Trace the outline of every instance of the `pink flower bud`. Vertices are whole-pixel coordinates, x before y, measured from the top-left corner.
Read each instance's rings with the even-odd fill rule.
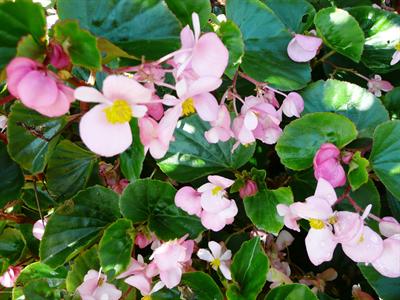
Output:
[[[50,64],[52,65],[58,69],[63,69],[69,66],[71,62],[70,63],[70,59],[68,55],[64,50],[61,45],[53,43],[50,43],[49,54]]]
[[[245,184],[239,191],[240,196],[243,200],[245,197],[249,197],[255,195],[258,191],[258,187],[255,181],[251,180],[247,180]]]
[[[391,217],[384,217],[380,223],[379,224],[379,229],[382,235],[386,237],[390,237],[396,234],[400,234],[400,225],[398,221],[395,218]]]
[[[39,240],[41,240],[43,236],[45,229],[45,228],[47,224],[47,220],[45,218],[44,221],[40,220],[36,221],[33,226],[33,229],[32,233],[35,238]]]
[[[334,145],[330,143],[326,143],[321,145],[314,158],[313,163],[314,171],[314,175],[316,179],[322,178],[329,182],[333,187],[338,187],[344,185],[346,181],[346,177],[345,172],[343,168],[340,163],[340,150]]]
[[[341,158],[343,163],[347,164],[351,164],[350,163],[354,154],[353,152],[348,151],[344,151]]]
[[[322,41],[320,38],[298,34],[296,34],[294,38],[289,42],[287,49],[288,55],[293,61],[298,62],[307,62],[311,60],[311,59],[315,57],[320,47],[321,47]]]
[[[145,234],[141,233],[138,233],[135,238],[135,244],[139,246],[138,247],[142,249],[146,247],[151,243],[154,241],[154,236],[151,236],[149,239]]]
[[[373,93],[375,96],[379,97],[382,95],[381,91],[383,91],[387,92],[392,90],[393,89],[393,85],[388,81],[384,80],[383,81],[380,75],[375,75],[374,78],[370,79],[367,84],[369,92]]]
[[[299,118],[301,113],[304,109],[304,103],[303,99],[300,94],[299,94],[295,92],[290,92],[284,100],[281,107],[284,114],[289,117],[295,116]]]
[[[0,277],[0,285],[1,285],[7,288],[10,288],[14,286],[14,284],[22,270],[22,267],[18,266],[10,266],[5,273],[3,273]]]

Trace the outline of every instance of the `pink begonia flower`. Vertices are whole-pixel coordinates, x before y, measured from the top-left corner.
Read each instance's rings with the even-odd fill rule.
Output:
[[[33,230],[32,233],[35,238],[39,240],[42,240],[43,235],[45,231],[45,228],[47,224],[47,220],[45,218],[43,221],[41,220],[36,221],[33,226]]]
[[[301,95],[295,92],[290,92],[284,100],[281,106],[281,108],[283,112],[287,117],[291,117],[295,116],[295,117],[299,118],[301,113],[304,109],[304,101]]]
[[[248,180],[247,180],[242,188],[240,188],[239,193],[240,196],[243,200],[245,197],[249,197],[255,195],[258,191],[258,187],[256,182],[250,179]]]
[[[383,241],[383,250],[380,256],[375,260],[372,263],[373,266],[378,272],[387,277],[395,278],[400,277],[400,234],[396,234],[388,238]]]
[[[300,232],[300,228],[297,222],[297,221],[301,219],[300,217],[296,215],[290,206],[283,204],[278,204],[276,208],[277,210],[278,215],[284,217],[284,223],[287,228]]]
[[[10,93],[15,97],[20,99],[24,105],[39,112],[44,115],[50,117],[55,117],[63,115],[69,111],[70,105],[74,100],[73,91],[71,88],[63,84],[54,73],[47,69],[42,65],[35,61],[24,57],[16,57],[8,65],[6,69],[7,75],[7,87]]]
[[[148,150],[154,159],[158,159],[162,158],[168,151],[170,142],[174,139],[173,134],[177,124],[180,114],[179,108],[174,107],[167,110],[164,114],[163,118],[158,123],[154,120],[152,118],[146,117],[139,119],[140,139],[144,146],[145,154]]]
[[[395,218],[387,216],[388,217],[383,217],[379,223],[379,230],[383,236],[387,237],[391,237],[391,236],[396,234],[400,234],[400,224]]]
[[[322,44],[322,39],[312,36],[308,36],[299,34],[295,34],[294,38],[289,42],[287,49],[288,56],[295,62],[307,62],[314,58]]]
[[[400,60],[400,42],[395,45],[395,50],[397,50],[393,53],[391,63],[390,61],[390,65],[394,65],[398,63]]]
[[[217,271],[219,269],[224,277],[228,280],[232,279],[230,270],[229,268],[231,263],[231,259],[232,255],[231,250],[227,250],[225,246],[221,246],[221,245],[214,241],[210,241],[208,244],[210,251],[206,249],[198,249],[197,256],[201,259],[209,262],[212,268]]]
[[[199,218],[201,215],[202,208],[201,205],[201,193],[200,193],[191,187],[189,186],[185,186],[178,190],[175,196],[175,205],[185,211],[189,214],[192,215],[197,215]]]
[[[84,275],[84,280],[82,284],[76,289],[83,300],[101,300],[105,299],[112,300],[117,300],[121,298],[122,292],[116,288],[114,284],[107,283],[107,276],[94,270],[89,270],[85,276]]]
[[[253,132],[247,128],[246,129],[245,122],[245,116],[241,115],[240,115],[233,120],[232,130],[236,139],[237,139],[237,146],[236,143],[232,150],[236,149],[236,147],[240,145],[238,144],[246,145],[250,144],[254,142],[255,142],[255,138]]]
[[[60,44],[53,43],[49,43],[49,61],[51,65],[58,69],[63,69],[69,66],[71,63],[70,59],[68,55]]]
[[[162,103],[149,103],[151,104],[146,104],[147,110],[147,114],[152,118],[157,121],[160,121],[164,114],[164,109]],[[153,97],[154,99],[154,96]]]
[[[265,88],[260,91],[259,92],[258,97],[264,100],[264,102],[268,103],[272,105],[276,108],[279,108],[280,105],[275,95],[275,92],[272,90],[268,88]]]
[[[20,266],[9,266],[7,270],[0,276],[0,285],[5,286],[3,287],[9,288],[13,287],[18,277],[22,270],[22,267]]]
[[[368,91],[372,93],[376,96],[379,97],[382,95],[381,91],[387,92],[392,90],[394,88],[392,84],[388,81],[384,80],[381,79],[383,78],[379,75],[375,75],[374,78],[368,80],[368,84],[367,82],[368,87]]]
[[[334,250],[337,244],[334,239],[334,236],[331,230],[325,227],[315,229],[313,228],[319,226],[314,224],[313,224],[308,233],[305,240],[306,247],[309,258],[312,263],[317,266],[324,262],[332,260]]]
[[[163,283],[170,289],[178,285],[181,279],[184,267],[191,264],[191,256],[193,252],[194,245],[194,241],[190,240],[185,241],[186,236],[178,240],[169,241],[163,244],[154,251],[150,258],[152,259],[156,266],[159,271],[160,278]]]
[[[231,123],[230,113],[229,112],[225,105],[220,105],[219,108],[217,118],[216,120],[210,122],[211,129],[205,132],[205,136],[206,140],[210,143],[217,143],[220,141],[225,142],[229,140],[233,135],[233,133],[230,127]]]
[[[322,178],[326,180],[334,187],[338,187],[343,186],[346,182],[346,177],[345,172],[343,168],[340,163],[340,151],[334,144],[328,143],[324,143],[316,153],[313,161],[314,173],[315,178],[318,179]]]
[[[75,98],[84,102],[99,103],[87,112],[82,118],[79,125],[80,135],[85,145],[92,151],[102,156],[109,157],[119,154],[126,150],[132,144],[132,135],[129,123],[132,117],[142,118],[147,111],[147,107],[143,104],[148,103],[151,99],[152,91],[144,87],[136,81],[121,75],[110,75],[103,81],[103,94],[94,88],[90,87],[78,87],[75,91]]]

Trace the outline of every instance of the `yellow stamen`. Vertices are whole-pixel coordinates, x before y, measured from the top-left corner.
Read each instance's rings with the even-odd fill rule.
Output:
[[[359,244],[363,242],[364,241],[364,237],[363,234],[362,234],[359,239],[357,243]]]
[[[395,47],[396,51],[400,51],[400,42],[396,44]]]
[[[182,104],[182,113],[184,116],[188,116],[193,113],[195,113],[195,110],[193,98],[187,98]]]
[[[219,186],[217,186],[213,188],[212,191],[212,195],[215,196],[221,191],[223,190],[223,188]]]
[[[218,270],[219,266],[220,268],[221,262],[219,258],[216,258],[210,262],[210,264],[213,268],[217,268]]]
[[[333,216],[328,219],[328,223],[333,225],[334,224],[337,222],[337,217],[335,216]]]
[[[105,114],[108,121],[113,124],[120,123],[125,123],[130,121],[132,117],[132,109],[128,103],[124,100],[119,99],[114,101],[112,105],[104,109]]]
[[[142,296],[141,300],[151,300],[152,299],[150,295],[147,295],[143,297]]]
[[[324,227],[324,222],[322,220],[316,219],[309,219],[309,223],[311,227],[311,228],[316,229],[323,229]]]
[[[102,286],[104,282],[104,279],[100,277],[98,281],[97,286]]]

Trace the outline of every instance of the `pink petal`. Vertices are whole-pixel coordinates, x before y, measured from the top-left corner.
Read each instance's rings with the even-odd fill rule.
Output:
[[[41,240],[43,236],[45,229],[47,223],[45,219],[44,222],[41,220],[39,220],[35,222],[33,226],[33,230],[32,233],[33,235],[36,239]]]
[[[208,250],[204,249],[199,249],[197,253],[197,256],[201,259],[206,261],[209,262],[213,261],[214,259],[213,255]]]
[[[258,119],[256,115],[253,111],[249,111],[245,114],[244,123],[245,127],[249,130],[253,130],[257,127],[258,123]]]
[[[395,218],[391,217],[383,217],[381,222],[379,222],[379,229],[382,235],[386,237],[391,237],[391,236],[396,234],[400,234],[400,225],[398,221]]]
[[[23,77],[33,70],[37,69],[39,65],[37,62],[27,58],[21,57],[17,57],[12,60],[7,66],[6,70],[7,74],[7,87],[10,93],[16,97],[19,97],[18,92],[18,86]]]
[[[314,58],[317,54],[317,50],[310,50],[312,51],[303,48],[296,39],[297,38],[293,38],[289,43],[287,49],[288,56],[294,61],[297,62],[307,62]]]
[[[215,127],[214,127],[204,133],[205,139],[210,143],[218,143],[219,139],[220,131],[219,133],[219,128]]]
[[[188,90],[184,93],[187,93],[186,98],[192,97],[197,95],[207,93],[215,90],[222,84],[222,80],[216,77],[202,77],[190,83]],[[179,93],[178,94],[183,94],[184,90]]]
[[[200,216],[201,210],[201,205],[200,201],[201,199],[200,194],[196,190],[189,186],[187,186],[178,190],[178,191],[175,196],[175,202],[176,206],[182,209],[191,215],[195,215]]]
[[[214,258],[220,258],[221,254],[221,249],[222,249],[221,245],[214,241],[210,241],[208,244],[208,246],[211,251]]]
[[[324,262],[332,260],[334,250],[337,244],[333,239],[333,233],[329,229],[325,228],[320,230],[311,228],[309,231],[305,241],[307,252],[311,262],[315,265],[319,265]]]
[[[142,295],[146,295],[150,293],[151,287],[151,280],[142,274],[137,274],[139,275],[134,275],[127,278],[124,281],[131,286],[132,286],[138,289]]]
[[[104,110],[107,106],[106,104],[99,104],[94,107],[82,117],[79,128],[82,140],[89,149],[95,153],[102,156],[109,157],[122,153],[132,144],[132,136],[130,127],[128,122],[121,124],[111,124],[106,118]]]
[[[201,215],[201,222],[204,227],[208,229],[212,230],[216,232],[221,230],[226,226],[227,222],[226,218],[222,217],[217,213],[212,213],[205,211],[203,211]]]
[[[221,176],[215,175],[211,175],[207,177],[208,181],[213,184],[221,187],[224,189],[225,189],[233,185],[234,182],[235,181]]]
[[[193,97],[195,109],[202,120],[207,121],[213,121],[217,119],[218,115],[219,106],[217,101],[214,96],[210,93],[202,93],[204,94],[199,94]]]
[[[336,241],[342,243],[348,243],[354,240],[358,241],[364,229],[364,222],[362,218],[356,213],[349,212],[345,211],[341,211],[336,214],[336,223],[334,224],[335,236]]]
[[[110,75],[104,80],[103,85],[103,93],[106,98],[110,100],[117,100],[117,99],[130,101],[134,103],[140,103],[149,102],[152,97],[152,91],[146,88],[135,80],[121,75]]]
[[[140,118],[144,117],[147,111],[147,107],[144,105],[131,105],[132,111],[132,116],[136,118]]]
[[[97,89],[91,87],[87,87],[83,86],[84,87],[78,87],[74,92],[74,97],[79,100],[84,102],[101,103],[107,103],[108,101],[104,95],[100,93]]]
[[[303,202],[297,202],[291,205],[290,207],[294,214],[301,217],[307,219],[316,219],[325,220],[333,215],[333,211],[330,204],[323,199],[316,197],[312,196],[307,198],[305,203]]]
[[[229,268],[225,263],[221,263],[220,268],[219,268],[222,274],[227,280],[231,280],[232,278],[231,276],[231,272]]]
[[[400,51],[395,51],[392,57],[392,59],[390,63],[390,65],[394,65],[398,63],[400,60]]]
[[[182,270],[179,268],[174,268],[169,270],[160,272],[160,278],[167,288],[170,289],[178,285],[181,279],[182,274]]]
[[[379,257],[374,261],[372,263],[373,266],[378,272],[387,277],[395,278],[400,277],[400,235],[398,234],[388,238],[383,241],[383,251]]]
[[[303,49],[310,51],[314,51],[319,49],[319,48],[322,44],[322,39],[321,39],[317,37],[309,36],[298,34],[296,34],[295,37],[296,40]]]
[[[337,199],[336,193],[334,189],[330,183],[321,177],[318,181],[316,189],[314,196],[321,198],[327,201],[331,206],[334,205]]]
[[[182,48],[191,48],[194,46],[195,42],[193,31],[191,30],[189,25],[186,25],[182,30],[180,34],[181,44],[182,44]]]
[[[201,207],[206,211],[212,213],[218,213],[229,206],[231,201],[226,198],[222,197],[214,197],[209,195],[212,193],[203,193],[201,196]]]
[[[61,116],[69,112],[70,104],[74,99],[69,97],[68,94],[59,89],[58,96],[56,100],[53,104],[49,106],[36,108],[37,111],[42,114],[49,117],[56,117]]]

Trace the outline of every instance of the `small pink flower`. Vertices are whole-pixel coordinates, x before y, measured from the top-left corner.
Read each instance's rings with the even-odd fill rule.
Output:
[[[334,187],[339,187],[344,185],[346,181],[346,177],[345,172],[343,168],[340,163],[340,151],[334,144],[328,143],[323,143],[320,148],[315,155],[313,162],[314,170],[314,175],[316,179],[322,178],[326,180]]]
[[[5,273],[3,273],[0,277],[0,285],[5,286],[3,287],[9,288],[13,287],[18,277],[22,270],[22,267],[20,266],[9,266]]]
[[[8,65],[6,69],[7,75],[7,86],[10,93],[21,100],[23,104],[29,108],[33,109],[46,116],[51,117],[56,117],[66,114],[69,110],[71,102],[74,102],[73,90],[69,87],[63,84],[54,73],[47,69],[42,65],[35,61],[24,57],[16,57]]]
[[[383,78],[379,75],[375,75],[373,79],[369,79],[368,84],[367,82],[368,87],[368,91],[372,93],[376,96],[379,97],[382,95],[381,91],[387,92],[392,90],[393,89],[393,85],[388,81],[384,80],[381,79]]]
[[[391,236],[396,234],[400,234],[400,225],[398,221],[395,218],[387,216],[382,218],[381,222],[379,222],[379,229],[382,235],[386,237],[391,237]]]
[[[132,117],[142,118],[147,111],[147,107],[142,104],[147,103],[151,100],[152,91],[144,87],[136,81],[121,75],[110,75],[103,81],[103,94],[91,87],[78,87],[75,91],[75,97],[81,101],[93,103],[99,103],[86,113],[82,118],[79,127],[81,139],[91,151],[103,156],[110,157],[121,153],[127,149],[132,143],[132,135],[129,123]]]
[[[288,55],[293,61],[298,62],[307,62],[314,58],[322,44],[322,40],[320,38],[312,36],[308,36],[299,34],[295,34],[295,36],[288,45],[287,49]]]
[[[239,194],[242,199],[246,198],[244,197],[249,197],[255,195],[258,191],[258,187],[256,182],[250,179],[248,181],[247,179],[243,187],[239,190]]]
[[[400,247],[400,234],[396,234],[388,238],[383,241],[383,250],[380,256],[375,260],[372,263],[373,266],[378,272],[387,277],[395,278],[400,277],[400,261],[399,257]]]
[[[230,127],[231,121],[230,114],[225,105],[220,105],[219,107],[217,119],[210,122],[212,128],[204,133],[206,140],[210,143],[217,143],[220,141],[225,142],[229,140],[233,135],[233,133]]]
[[[69,66],[71,63],[70,59],[68,55],[60,44],[52,43],[50,43],[49,48],[49,61],[51,65],[58,69],[63,69]]]
[[[283,112],[287,117],[291,117],[295,116],[295,117],[299,118],[301,113],[304,109],[304,103],[303,99],[300,94],[299,94],[295,92],[290,92],[284,100],[281,107]]]
[[[115,285],[107,283],[107,279],[106,275],[100,273],[94,270],[89,270],[87,274],[85,275],[83,283],[76,289],[83,300],[101,300],[105,299],[112,300],[118,300],[122,296],[122,292],[115,287]]]
[[[40,220],[36,221],[33,226],[33,235],[36,239],[41,240],[43,236],[45,229],[45,228],[47,224],[47,220],[45,218],[44,221]]]
[[[200,259],[204,260],[210,263],[211,267],[215,270],[220,270],[223,276],[228,280],[232,279],[230,270],[229,268],[231,263],[231,259],[232,255],[231,250],[227,250],[225,246],[221,245],[214,241],[210,241],[208,244],[210,251],[206,249],[198,249],[197,255]]]

